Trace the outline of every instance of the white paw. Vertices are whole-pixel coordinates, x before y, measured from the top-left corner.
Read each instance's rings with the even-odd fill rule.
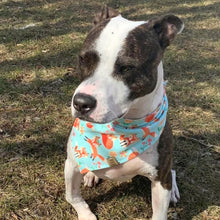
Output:
[[[88,172],[84,177],[84,186],[92,187],[96,185],[97,183],[98,185],[99,179],[93,172]]]
[[[97,220],[96,216],[92,213],[86,215],[84,214],[82,214],[78,216],[78,220]]]
[[[96,216],[92,213],[89,215],[80,215],[78,216],[78,220],[97,220]]]
[[[177,203],[180,198],[180,196],[176,181],[176,172],[175,170],[171,170],[172,176],[172,185],[171,194],[171,198],[170,200],[175,204]]]

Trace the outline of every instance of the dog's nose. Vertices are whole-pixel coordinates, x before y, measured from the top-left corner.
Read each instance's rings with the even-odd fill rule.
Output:
[[[73,105],[75,109],[79,112],[83,114],[87,113],[92,110],[96,107],[96,102],[97,102],[95,98],[93,96],[82,93],[77,93],[74,97],[73,101]]]

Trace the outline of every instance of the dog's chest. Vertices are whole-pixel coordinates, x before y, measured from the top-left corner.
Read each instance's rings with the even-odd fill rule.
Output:
[[[120,181],[125,181],[132,178],[137,175],[147,176],[150,180],[154,180],[157,176],[157,169],[159,156],[157,151],[157,147],[158,143],[155,144],[150,148],[145,151],[145,152],[131,160],[117,166],[99,170],[93,171],[99,178]]]

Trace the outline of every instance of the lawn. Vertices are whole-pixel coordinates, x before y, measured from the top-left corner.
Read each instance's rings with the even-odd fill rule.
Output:
[[[170,13],[177,15],[185,22],[185,30],[166,51],[164,59],[165,76],[168,81],[167,92],[169,99],[169,114],[175,138],[174,159],[174,167],[177,172],[177,179],[181,195],[181,199],[175,208],[171,205],[168,212],[169,219],[182,220],[215,220],[220,219],[220,108],[220,4],[218,0],[166,0],[162,1],[146,0],[108,0],[102,1],[84,0],[3,0],[0,3],[0,219],[14,220],[23,219],[76,219],[76,213],[65,200],[63,169],[66,155],[65,146],[68,132],[73,122],[70,112],[71,97],[80,81],[77,74],[77,54],[86,35],[92,26],[92,19],[104,3],[119,10],[125,17],[135,20],[147,20],[153,17]],[[104,181],[94,189],[82,189],[82,193],[100,220],[149,220],[152,214],[151,203],[150,183],[146,178],[136,177],[132,180],[124,183]]]

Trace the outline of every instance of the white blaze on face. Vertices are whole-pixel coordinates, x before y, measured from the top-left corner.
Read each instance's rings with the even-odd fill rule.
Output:
[[[122,48],[125,42],[125,40],[131,30],[144,23],[144,21],[138,22],[130,21],[124,18],[119,15],[118,17],[112,18],[100,34],[99,38],[95,41],[94,45],[94,49],[98,54],[100,59],[97,67],[93,75],[89,78],[80,84],[75,93],[75,94],[79,92],[84,93],[91,95],[95,97],[97,101],[97,105],[95,110],[91,112],[90,117],[97,122],[110,121],[118,117],[127,111],[129,107],[129,104],[127,100],[129,93],[129,89],[124,83],[124,82],[113,78],[112,74],[113,72],[115,63],[117,59],[118,55]]]

